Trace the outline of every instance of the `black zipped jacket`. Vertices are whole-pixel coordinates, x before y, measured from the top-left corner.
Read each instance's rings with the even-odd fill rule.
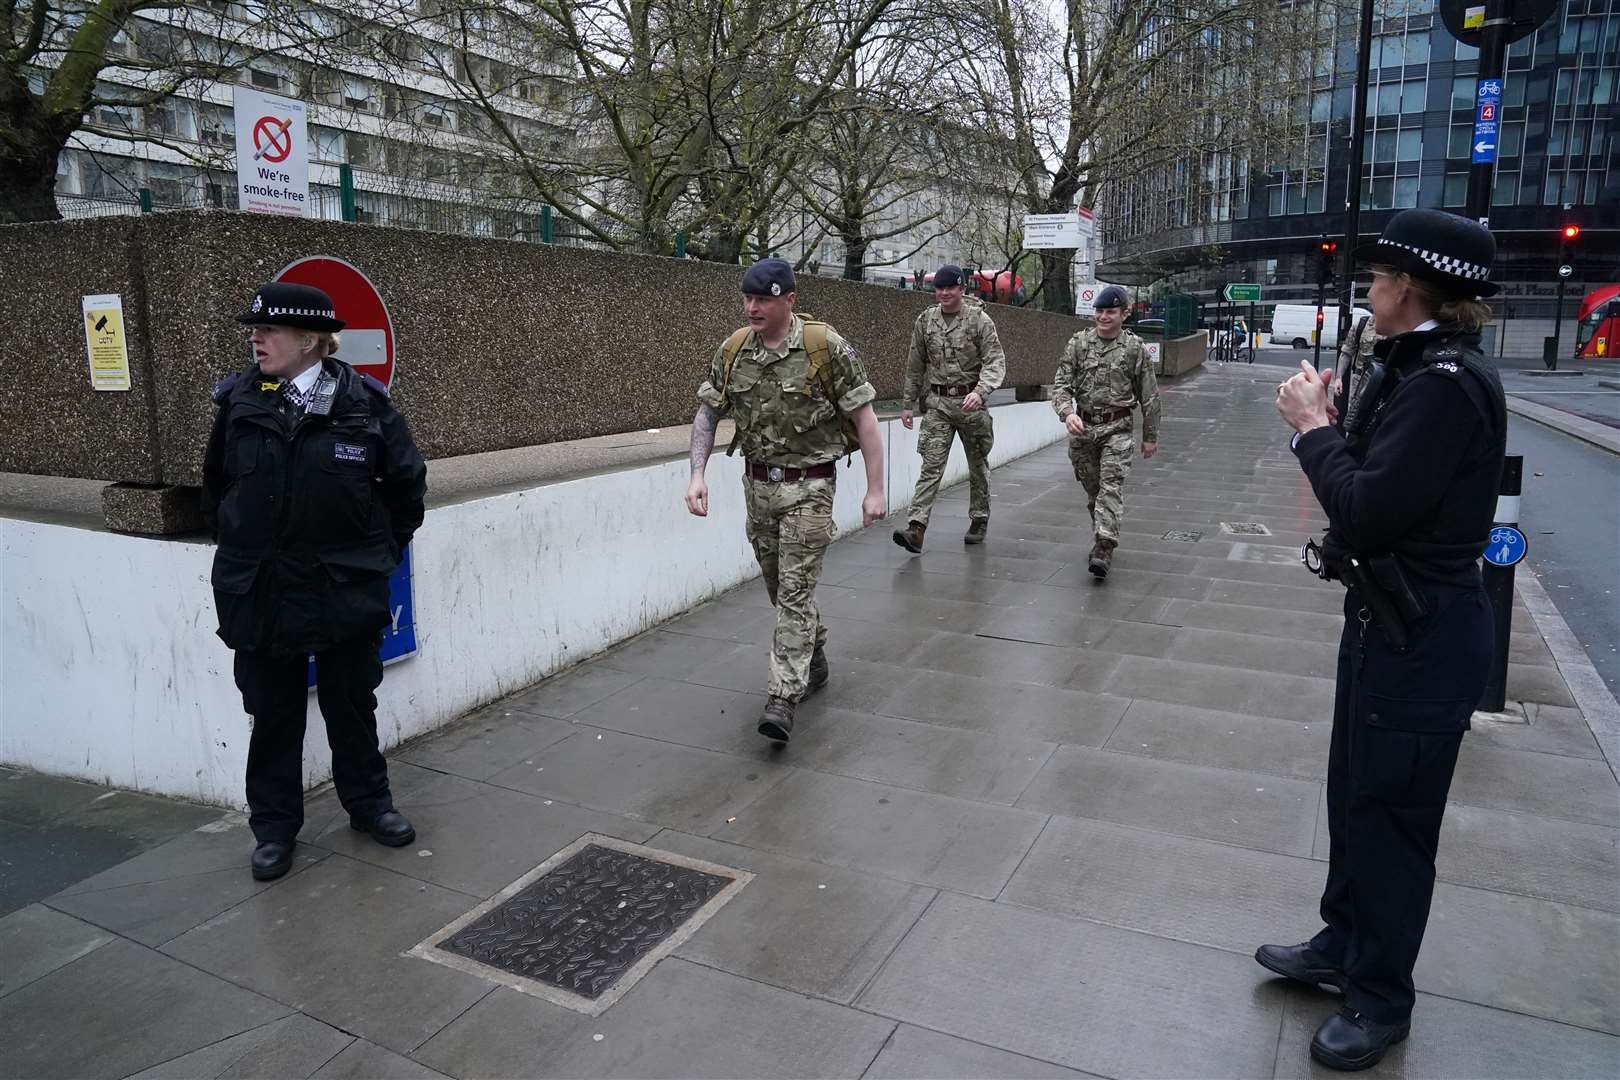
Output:
[[[1349,441],[1331,424],[1300,436],[1294,451],[1329,519],[1328,546],[1332,550],[1376,557],[1394,553],[1411,574],[1438,584],[1470,584],[1479,582],[1477,562],[1487,543],[1494,518],[1506,446],[1506,409],[1500,379],[1480,354],[1479,336],[1450,325],[1410,332],[1380,341],[1374,351],[1386,366],[1386,377],[1372,416],[1360,438]]]
[[[427,466],[383,384],[330,357],[322,365],[338,381],[329,414],[304,414],[294,422],[281,406],[281,394],[255,365],[220,382],[212,394],[218,410],[204,461],[202,508],[218,543],[212,575],[221,639],[233,649],[285,652],[312,651],[379,631],[390,622],[388,577],[423,518]]]

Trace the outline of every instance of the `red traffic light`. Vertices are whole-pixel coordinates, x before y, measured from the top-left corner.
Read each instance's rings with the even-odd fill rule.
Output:
[[[1320,251],[1325,254],[1330,254],[1336,252],[1338,245],[1337,241],[1322,241],[1319,245]]]
[[[1573,224],[1568,224],[1562,227],[1561,232],[1562,239],[1566,242],[1573,241],[1579,236],[1581,231],[1580,226]]]
[[[1323,310],[1319,308],[1316,312],[1315,316],[1316,322],[1319,328],[1324,322],[1324,318],[1325,314]]]

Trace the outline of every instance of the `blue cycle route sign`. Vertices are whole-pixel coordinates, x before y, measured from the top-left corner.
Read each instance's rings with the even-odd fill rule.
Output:
[[[1471,164],[1490,164],[1496,161],[1500,118],[1502,83],[1500,78],[1479,79],[1477,85],[1475,122],[1471,147]]]
[[[1525,535],[1517,528],[1510,526],[1496,526],[1491,531],[1489,541],[1484,552],[1484,557],[1487,562],[1500,567],[1511,567],[1522,561],[1527,552],[1527,541]]]

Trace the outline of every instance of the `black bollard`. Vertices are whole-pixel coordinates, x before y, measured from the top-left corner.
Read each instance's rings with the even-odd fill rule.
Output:
[[[1493,608],[1495,632],[1494,650],[1489,679],[1479,707],[1484,712],[1502,712],[1506,703],[1506,680],[1511,638],[1515,565],[1497,566],[1487,558],[1482,569],[1485,590]],[[1495,520],[1498,526],[1518,526],[1523,462],[1522,454],[1505,456]]]

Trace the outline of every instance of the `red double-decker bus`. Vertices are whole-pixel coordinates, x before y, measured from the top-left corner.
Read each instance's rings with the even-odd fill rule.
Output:
[[[1620,355],[1620,284],[1601,287],[1587,294],[1580,308],[1576,334],[1575,359],[1608,359]]]

